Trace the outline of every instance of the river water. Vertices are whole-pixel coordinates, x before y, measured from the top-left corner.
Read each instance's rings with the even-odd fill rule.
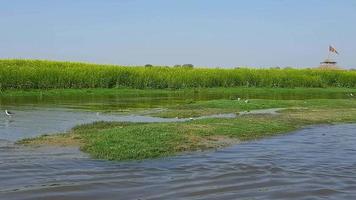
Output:
[[[65,131],[77,124],[100,120],[139,121],[155,122],[163,119],[144,116],[126,115],[116,115],[85,111],[66,107],[64,103],[59,106],[37,105],[32,103],[24,105],[5,105],[17,114],[13,118],[0,117],[0,199],[31,199],[35,200],[48,199],[54,200],[65,199],[82,200],[100,199],[224,199],[356,199],[356,125],[349,124],[343,125],[309,127],[289,134],[256,141],[248,142],[215,151],[197,152],[161,159],[130,162],[114,162],[95,160],[82,153],[76,148],[55,148],[45,147],[37,148],[20,146],[13,144],[16,140],[41,134]]]

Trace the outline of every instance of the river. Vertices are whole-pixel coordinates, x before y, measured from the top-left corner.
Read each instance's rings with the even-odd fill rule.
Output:
[[[53,133],[67,130],[77,124],[100,120],[133,121],[155,122],[163,119],[144,116],[104,113],[93,111],[86,111],[81,108],[87,103],[80,100],[81,109],[73,108],[73,100],[53,104],[49,103],[43,104],[37,102],[11,104],[3,102],[2,106],[14,111],[16,115],[11,118],[0,117],[0,199],[13,200],[23,199],[34,200],[48,199],[52,200],[67,199],[71,200],[110,199],[322,199],[326,198],[335,199],[356,199],[356,125],[348,124],[331,126],[327,125],[308,127],[286,135],[248,142],[215,151],[194,152],[168,158],[141,161],[125,162],[114,162],[91,159],[88,155],[82,153],[76,148],[57,148],[45,147],[37,148],[15,145],[14,142],[22,138],[35,136],[45,133]],[[100,104],[107,105],[103,99]],[[111,98],[108,104],[114,103]]]

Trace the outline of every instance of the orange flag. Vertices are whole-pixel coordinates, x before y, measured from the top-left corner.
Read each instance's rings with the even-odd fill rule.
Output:
[[[333,53],[335,53],[339,55],[338,51],[333,47],[330,45],[329,47],[329,51]]]

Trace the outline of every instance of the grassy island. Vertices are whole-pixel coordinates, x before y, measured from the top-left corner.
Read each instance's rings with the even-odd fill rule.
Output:
[[[25,139],[18,143],[32,145],[79,146],[83,151],[88,153],[95,158],[111,160],[132,160],[154,158],[173,155],[187,151],[192,151],[223,147],[229,145],[243,141],[252,140],[284,133],[300,128],[307,125],[338,123],[347,123],[356,122],[356,101],[352,99],[340,100],[332,100],[324,99],[321,100],[253,100],[247,105],[243,102],[232,100],[215,100],[186,105],[181,105],[178,111],[174,108],[158,114],[165,116],[181,115],[185,117],[191,116],[191,108],[194,107],[194,115],[203,114],[239,112],[245,110],[252,110],[262,108],[281,107],[286,108],[277,114],[247,114],[228,119],[221,119],[217,118],[193,120],[184,122],[162,123],[132,123],[110,122],[96,122],[91,124],[79,125],[67,133],[51,135],[46,135],[35,138]]]

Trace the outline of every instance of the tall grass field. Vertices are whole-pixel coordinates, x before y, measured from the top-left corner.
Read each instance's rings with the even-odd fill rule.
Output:
[[[342,70],[299,69],[251,69],[247,68],[227,69],[218,69],[174,67],[132,67],[78,63],[31,60],[0,60],[0,90],[13,89],[39,89],[70,88],[117,88],[121,87],[138,88],[142,89],[147,88],[171,88],[176,89],[202,87],[280,87],[286,88],[301,87],[339,87],[356,88],[356,71]]]

